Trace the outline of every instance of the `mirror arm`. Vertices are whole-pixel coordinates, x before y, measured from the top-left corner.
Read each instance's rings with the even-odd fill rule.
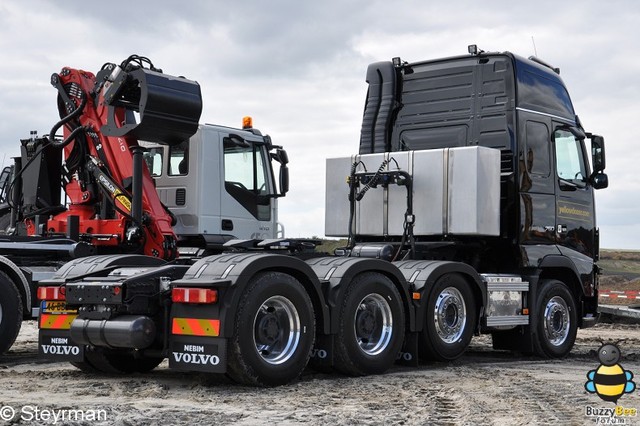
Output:
[[[560,178],[559,179],[559,185],[561,189],[566,190],[574,191],[578,189],[579,186],[576,184],[567,180]]]

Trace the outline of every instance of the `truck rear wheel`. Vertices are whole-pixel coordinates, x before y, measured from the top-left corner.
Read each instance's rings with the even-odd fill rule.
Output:
[[[574,298],[568,288],[559,280],[543,280],[540,287],[538,301],[536,308],[538,321],[536,326],[537,336],[534,343],[536,354],[546,358],[560,358],[566,356],[571,350],[574,344],[577,332],[577,315]]]
[[[0,353],[7,351],[14,343],[19,333],[23,316],[23,312],[22,299],[17,288],[11,279],[4,272],[0,272]]]
[[[378,273],[368,272],[360,275],[351,283],[346,291],[339,315],[339,328],[337,337],[335,369],[345,374],[354,375],[381,374],[385,372],[393,365],[401,348],[404,336],[405,319],[402,299],[396,287],[388,277]]]
[[[310,299],[300,282],[288,274],[277,272],[266,272],[256,275],[248,285],[241,298],[235,318],[235,326],[228,350],[228,374],[234,381],[249,385],[274,386],[288,383],[300,375],[306,366],[312,350],[315,336],[315,320],[313,307]]]
[[[426,323],[420,336],[420,348],[427,359],[437,361],[448,361],[456,359],[462,355],[470,343],[475,325],[476,309],[472,291],[467,281],[460,274],[446,274],[437,280],[432,289],[427,300]]]

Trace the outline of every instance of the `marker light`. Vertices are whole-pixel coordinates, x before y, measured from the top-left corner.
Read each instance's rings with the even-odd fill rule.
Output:
[[[218,295],[217,290],[196,288],[181,288],[177,287],[172,289],[172,301],[176,303],[205,304],[213,303],[217,302]]]
[[[242,128],[245,129],[249,129],[253,128],[253,121],[251,116],[244,116],[242,120]]]

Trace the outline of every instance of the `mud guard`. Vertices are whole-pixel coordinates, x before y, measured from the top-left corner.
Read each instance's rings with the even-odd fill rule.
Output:
[[[166,264],[165,260],[151,256],[139,255],[118,254],[116,255],[104,255],[92,256],[75,259],[63,265],[50,279],[41,281],[39,285],[61,285],[70,280],[92,275],[105,274],[118,267],[149,267],[160,266]]]
[[[365,272],[378,272],[390,278],[396,285],[406,309],[405,313],[407,321],[405,343],[397,361],[414,366],[417,361],[417,337],[415,341],[411,338],[415,324],[415,312],[410,302],[411,298],[408,285],[405,279],[391,263],[379,259],[348,257],[311,258],[307,261],[322,284],[323,292],[329,308],[331,319],[330,335],[322,335],[318,334],[314,351],[312,357],[314,368],[321,370],[332,367],[334,360],[335,335],[338,331],[339,323],[338,313],[342,299],[349,283],[359,274]]]
[[[433,285],[440,277],[448,273],[458,273],[470,279],[476,284],[476,288],[480,293],[479,307],[483,306],[486,299],[486,291],[478,274],[472,267],[464,263],[447,261],[420,261],[410,260],[406,261],[394,262],[393,264],[400,272],[406,280],[414,293],[419,293],[419,298],[412,299],[415,310],[415,327],[411,330],[417,332],[421,331],[425,323],[425,318],[427,306],[426,300]]]
[[[0,271],[4,272],[11,280],[13,282],[23,298],[23,310],[28,310],[33,306],[34,302],[31,288],[27,279],[21,269],[13,262],[4,256],[0,256]]]
[[[226,373],[228,368],[227,345],[234,334],[236,315],[244,292],[254,276],[265,271],[275,271],[291,275],[303,285],[311,300],[316,316],[316,323],[318,334],[327,333],[329,329],[329,313],[322,294],[320,283],[309,266],[298,258],[277,254],[255,253],[231,253],[212,256],[201,259],[192,265],[182,278],[171,282],[173,288],[180,287],[215,288],[218,292],[218,303],[204,305],[175,303],[171,305],[170,320],[168,334],[168,355],[171,368],[219,373]]]
[[[328,333],[329,329],[329,312],[322,293],[321,285],[313,271],[304,261],[293,257],[267,253],[230,253],[203,258],[192,265],[185,274],[183,278],[172,282],[172,287],[205,287],[214,283],[221,287],[220,306],[220,337],[229,337],[233,335],[234,323],[233,317],[243,292],[250,279],[258,273],[264,271],[277,271],[290,274],[303,284],[311,299],[317,318],[316,324],[319,332]]]

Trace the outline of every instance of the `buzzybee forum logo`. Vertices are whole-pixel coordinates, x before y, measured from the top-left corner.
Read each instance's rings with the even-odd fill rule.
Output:
[[[595,394],[604,401],[612,403],[616,406],[601,407],[585,406],[585,415],[591,418],[598,424],[627,424],[633,418],[637,417],[638,409],[618,405],[618,400],[625,394],[631,393],[636,389],[636,385],[632,380],[634,376],[632,372],[624,369],[619,363],[621,358],[621,352],[617,344],[603,343],[598,352],[598,358],[600,365],[595,369],[588,372],[585,387],[586,391]]]
[[[636,385],[632,380],[634,376],[632,372],[624,369],[619,363],[621,356],[621,352],[617,345],[609,343],[601,346],[598,351],[598,358],[601,364],[597,369],[589,371],[587,375],[588,380],[585,384],[585,389],[590,393],[596,393],[602,400],[616,404],[619,398],[626,393],[631,393],[636,389]]]

